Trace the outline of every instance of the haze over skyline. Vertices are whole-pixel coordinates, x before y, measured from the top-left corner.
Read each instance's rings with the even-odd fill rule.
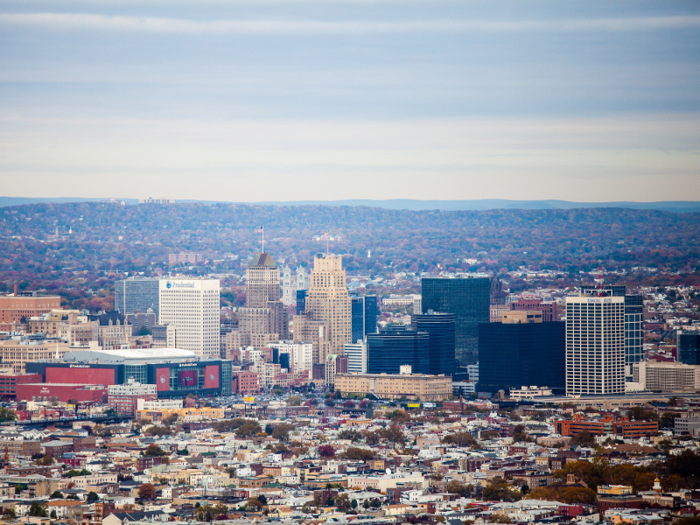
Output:
[[[7,196],[144,197],[239,201],[369,199],[556,199],[599,202],[614,201],[700,200],[700,13],[697,2],[541,3],[433,2],[202,1],[194,5],[185,2],[97,0],[0,1],[0,193]]]

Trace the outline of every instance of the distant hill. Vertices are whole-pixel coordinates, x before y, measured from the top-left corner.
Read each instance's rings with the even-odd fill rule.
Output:
[[[254,203],[237,203],[241,204],[251,204],[281,206],[362,206],[395,210],[408,210],[413,211],[430,210],[453,211],[479,211],[504,209],[540,210],[602,208],[619,208],[645,210],[654,210],[678,213],[687,213],[700,212],[700,201],[669,201],[647,202],[618,201],[612,202],[579,202],[556,200],[517,200],[495,199],[465,200],[429,200],[395,199],[383,200],[353,199],[351,200],[321,201],[266,201]],[[109,201],[110,199],[85,198],[73,197],[51,198],[11,197],[0,197],[0,207],[42,203],[92,202]],[[181,203],[193,203],[214,204],[221,201],[176,200]],[[138,199],[116,198],[117,201],[124,201],[129,205],[138,203]]]

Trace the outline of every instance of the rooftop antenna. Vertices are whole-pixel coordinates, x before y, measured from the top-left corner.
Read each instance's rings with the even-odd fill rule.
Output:
[[[260,233],[261,235],[261,253],[264,253],[264,227],[262,226],[256,230],[256,233]]]
[[[603,280],[602,271],[603,273],[602,265],[599,265],[598,270],[598,276],[596,288],[597,288],[597,296],[599,297],[603,297]]]

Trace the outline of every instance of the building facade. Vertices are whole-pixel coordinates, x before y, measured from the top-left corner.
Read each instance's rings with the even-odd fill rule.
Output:
[[[311,320],[325,322],[328,332],[329,352],[342,356],[345,343],[350,343],[352,334],[351,302],[347,291],[345,271],[342,267],[342,256],[318,255],[314,257],[314,267],[311,271],[310,278],[310,284],[305,303],[305,313]],[[318,363],[324,363],[327,354],[323,355],[319,352]]]
[[[335,374],[335,390],[344,395],[349,394],[365,395],[372,394],[383,399],[398,399],[403,397],[425,401],[439,401],[447,399],[452,395],[452,379],[447,376],[437,376],[407,373],[407,374]]]
[[[19,323],[23,318],[27,319],[51,312],[52,310],[61,308],[59,296],[48,296],[44,297],[31,294],[14,294],[12,295],[0,296],[0,331],[8,331],[13,329],[13,325]]]
[[[427,374],[430,367],[430,342],[428,333],[409,330],[401,326],[393,326],[379,333],[367,335],[367,345],[368,361],[367,370],[369,374],[398,374],[402,365],[410,365],[415,373]]]
[[[486,277],[465,275],[454,277],[422,278],[422,311],[432,310],[438,312],[455,314],[456,359],[460,367],[478,362],[478,323],[488,322],[490,317],[490,279]]]
[[[156,278],[143,278],[131,277],[115,282],[115,302],[114,309],[123,315],[139,312],[146,313],[150,308],[156,315],[159,313],[160,291],[160,279]]]
[[[269,253],[257,253],[246,270],[246,307],[251,308],[267,308],[267,301],[279,301],[281,292],[280,287],[280,268]]]
[[[561,394],[564,392],[566,381],[566,323],[558,321],[542,323],[540,311],[522,313],[539,316],[539,322],[520,322],[505,315],[503,322],[479,324],[479,389],[485,391],[496,391],[500,389],[515,389],[525,385],[542,387],[547,386]]]
[[[356,343],[349,343],[345,345],[345,354],[348,359],[348,373],[360,373],[362,374],[367,373],[367,359],[368,361],[367,344],[363,340]]]
[[[425,332],[429,334],[428,373],[434,375],[443,374],[453,376],[456,368],[455,314],[446,314],[429,311],[424,314],[412,314],[411,319],[411,327],[419,332]]]
[[[625,392],[625,306],[624,297],[616,296],[597,296],[584,295],[566,298],[566,395],[595,395],[620,394]]]
[[[673,392],[693,392],[700,391],[700,365],[690,365],[682,363],[668,362],[642,361],[633,365],[633,376],[632,381],[626,383],[627,391],[650,391]]]
[[[160,324],[170,324],[175,326],[176,332],[176,346],[181,349],[191,351],[199,357],[206,358],[220,357],[220,284],[218,279],[161,279],[160,284]]]
[[[116,385],[109,385],[107,388],[107,402],[110,407],[115,409],[118,413],[134,415],[136,412],[139,400],[148,401],[153,401],[158,399],[157,386],[154,384],[142,384],[129,379],[126,384]]]
[[[377,333],[378,305],[378,299],[376,295],[368,295],[364,296],[351,296],[352,325],[352,330],[351,341],[354,343],[365,338],[368,333]]]
[[[677,350],[678,360],[682,363],[690,365],[700,365],[700,331],[677,331]]]

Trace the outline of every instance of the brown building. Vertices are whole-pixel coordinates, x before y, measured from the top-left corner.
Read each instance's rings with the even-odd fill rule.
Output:
[[[293,318],[293,341],[304,341],[312,343],[312,361],[314,365],[318,364],[325,365],[325,359],[327,355],[331,354],[328,325],[326,321],[312,319],[310,315],[295,315]],[[320,378],[325,379],[325,376]]]
[[[616,435],[625,438],[636,438],[650,435],[658,432],[658,422],[652,421],[631,421],[625,416],[615,418],[611,416],[606,416],[599,420],[587,420],[579,415],[574,415],[573,419],[569,420],[559,420],[555,422],[555,428],[557,433],[563,436],[572,436],[582,432],[587,432],[595,436],[610,434]]]
[[[169,254],[168,261],[169,265],[173,265],[181,263],[184,264],[196,264],[200,263],[204,261],[203,255],[196,253],[179,253],[177,254]]]
[[[60,296],[48,296],[44,297],[31,295],[18,295],[16,291],[14,295],[0,296],[0,331],[6,331],[11,329],[13,324],[18,323],[24,318],[28,320],[32,317],[36,317],[49,312],[55,309],[60,309]]]
[[[344,394],[357,394],[364,395],[371,393],[381,398],[388,399],[398,399],[402,397],[417,399],[424,401],[439,401],[448,399],[452,392],[452,377],[441,375],[406,374],[391,375],[387,374],[336,374],[335,379],[335,390]]]
[[[280,279],[280,271],[278,266],[269,253],[264,252],[256,254],[246,271],[246,307],[251,308],[267,308],[268,301],[279,301],[281,296]]]
[[[44,360],[51,360],[57,358],[62,359],[65,353],[71,350],[68,343],[53,341],[24,341],[9,340],[5,341],[0,341],[0,361],[5,365],[11,365],[17,375],[26,373],[26,363]]]

